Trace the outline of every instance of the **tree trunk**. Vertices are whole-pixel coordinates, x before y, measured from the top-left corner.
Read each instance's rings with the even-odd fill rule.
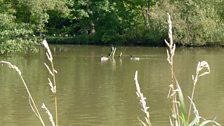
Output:
[[[150,13],[150,5],[149,1],[146,1],[147,3],[146,2],[147,6],[145,7],[141,7],[143,8],[142,12],[144,17],[144,20],[145,30],[149,29],[149,25]]]

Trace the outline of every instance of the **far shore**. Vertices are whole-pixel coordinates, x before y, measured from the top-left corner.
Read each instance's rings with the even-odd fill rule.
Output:
[[[47,39],[48,43],[51,44],[71,44],[88,45],[110,45],[127,46],[141,46],[158,47],[166,47],[165,43],[164,41],[156,42],[148,41],[143,39],[139,40],[135,40],[125,41],[119,40],[107,42],[103,42],[91,40],[91,38],[80,39],[76,37],[60,37],[48,36]],[[180,47],[224,47],[224,41],[223,43],[219,42],[208,42],[202,45],[198,45],[193,43],[184,45],[180,44],[177,41],[176,45]]]

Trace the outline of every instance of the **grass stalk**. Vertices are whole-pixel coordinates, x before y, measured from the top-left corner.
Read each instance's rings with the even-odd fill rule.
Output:
[[[50,61],[51,65],[51,69],[52,69],[54,74],[52,75],[54,87],[55,87],[55,91],[51,93],[55,94],[54,95],[54,99],[55,111],[55,120],[56,126],[59,126],[58,119],[58,104],[56,103],[58,103],[56,94],[57,92],[56,83],[56,79],[55,75],[57,72],[54,68],[53,59],[51,63]]]
[[[48,109],[43,102],[42,107],[46,112],[48,116],[52,126],[55,126],[55,121],[54,123],[53,117],[49,110]]]
[[[172,98],[172,118],[170,118],[170,125],[173,126],[191,126],[198,125],[203,126],[209,123],[219,126],[220,124],[215,121],[211,120],[208,120],[204,119],[204,121],[200,122],[200,118],[201,120],[202,118],[199,114],[198,109],[197,111],[196,106],[193,101],[195,92],[196,86],[197,83],[199,78],[205,75],[210,73],[210,69],[209,64],[205,61],[198,62],[195,75],[196,76],[192,75],[193,85],[193,87],[190,99],[190,103],[188,113],[186,111],[185,103],[183,94],[179,84],[175,76],[174,69],[174,58],[176,46],[174,42],[173,43],[172,30],[172,24],[171,19],[169,13],[168,16],[168,23],[169,29],[168,34],[169,38],[169,42],[165,40],[166,45],[168,46],[167,53],[167,60],[170,65],[171,71],[172,84],[170,86],[169,96]],[[193,106],[193,112],[195,116],[193,120],[191,122],[190,120],[192,109]]]
[[[150,115],[148,111],[149,107],[147,105],[146,100],[145,102],[146,99],[141,91],[140,86],[138,80],[138,71],[135,72],[135,77],[134,77],[136,89],[136,94],[139,99],[139,102],[142,108],[141,110],[144,112],[145,116],[145,122],[141,120],[140,121],[143,126],[151,126]]]
[[[48,83],[54,96],[54,101],[55,115],[55,119],[54,121],[53,117],[50,112],[43,103],[42,109],[43,108],[46,111],[49,117],[50,123],[51,121],[52,126],[58,126],[58,108],[56,92],[56,79],[55,74],[56,76],[57,72],[54,68],[53,59],[50,49],[46,40],[45,39],[42,43],[46,50],[46,55],[49,61],[50,65],[50,68],[49,65],[46,63],[44,63],[44,64],[48,71],[51,76],[51,78],[48,78]],[[42,125],[43,126],[45,126],[45,124],[36,105],[35,101],[34,101],[32,96],[26,83],[21,73],[21,72],[18,67],[14,65],[9,62],[5,61],[0,61],[0,64],[4,64],[8,66],[10,68],[14,69],[20,77],[22,81],[27,93],[28,93],[29,101],[31,108],[40,121]]]
[[[193,85],[193,87],[190,99],[193,101],[195,92],[196,86],[197,83],[199,78],[205,75],[210,73],[210,69],[209,64],[205,61],[201,61],[200,63],[199,61],[196,69],[196,73],[194,77],[194,75],[192,75]],[[187,121],[189,122],[191,114],[192,104],[190,104],[189,107],[188,116]]]
[[[166,39],[165,42],[168,47],[167,52],[167,60],[170,66],[171,72],[172,84],[171,82],[170,88],[170,92],[169,96],[172,100],[172,114],[173,120],[175,125],[180,125],[179,114],[177,98],[176,93],[177,86],[175,82],[174,65],[174,58],[176,46],[174,42],[173,43],[172,30],[172,23],[171,18],[169,14],[167,14],[168,16],[168,31],[169,43]]]
[[[56,77],[55,77],[57,73],[57,72],[54,67],[53,58],[51,51],[48,44],[46,40],[44,39],[42,43],[42,44],[46,50],[46,55],[50,64],[50,68],[49,65],[46,63],[44,63],[44,64],[48,71],[51,76],[51,78],[48,78],[49,83],[48,83],[54,96],[54,100],[55,114],[55,125],[58,126],[59,126],[58,119],[58,104],[57,97],[56,92],[57,94],[56,81]],[[53,79],[53,83],[52,81]]]
[[[0,61],[0,64],[4,64],[8,66],[10,68],[14,69],[17,73],[22,81],[23,84],[25,88],[29,98],[30,107],[31,107],[33,111],[40,121],[42,125],[43,126],[45,126],[45,124],[42,118],[42,116],[41,116],[39,111],[33,98],[25,81],[21,73],[21,72],[17,66],[10,63],[11,62],[4,61]]]
[[[56,126],[59,126],[58,119],[58,107],[57,102],[58,104],[57,100],[57,96],[55,94],[54,98],[55,110],[55,120]]]

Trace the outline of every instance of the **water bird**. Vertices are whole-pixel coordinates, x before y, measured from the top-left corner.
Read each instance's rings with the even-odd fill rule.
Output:
[[[114,54],[115,54],[116,49],[112,44],[111,51],[107,56],[101,56],[100,60],[103,61],[107,61],[114,58]]]
[[[139,57],[133,57],[131,54],[130,60],[137,61],[141,60],[140,59]]]
[[[105,61],[109,60],[109,57],[107,56],[101,56],[101,60],[100,58],[101,61]]]

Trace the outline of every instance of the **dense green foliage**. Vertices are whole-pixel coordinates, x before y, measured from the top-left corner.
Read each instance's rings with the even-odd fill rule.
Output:
[[[138,0],[133,1],[131,0],[80,0],[71,0],[66,2],[70,10],[70,13],[68,17],[54,15],[49,21],[48,28],[48,34],[52,36],[55,35],[52,40],[57,40],[66,42],[87,43],[99,43],[134,44],[141,44],[160,45],[164,44],[163,40],[167,37],[167,27],[166,14],[170,13],[173,19],[174,33],[174,40],[180,45],[190,46],[211,45],[222,45],[224,38],[224,22],[223,9],[224,5],[222,0],[214,0],[212,3],[208,0],[203,0],[199,1],[195,0]],[[62,38],[66,36],[71,36],[64,39]],[[58,21],[55,25],[55,20]]]
[[[174,40],[180,44],[185,45],[196,45],[215,44],[223,42],[224,38],[224,23],[222,19],[223,17],[220,12],[224,6],[220,6],[221,1],[220,3],[218,0],[212,2],[212,3],[208,0],[195,1],[191,0],[187,0],[185,1],[163,2],[159,4],[153,8],[155,13],[152,13],[152,20],[158,21],[161,23],[160,26],[166,24],[165,18],[166,16],[165,12],[170,12],[173,19],[174,35]],[[164,19],[160,18],[163,17]],[[162,10],[160,9],[163,8]]]
[[[55,11],[65,12],[66,10],[64,3],[59,0],[0,0],[0,29],[1,27],[0,36],[0,49],[1,53],[7,52],[26,51],[32,50],[36,48],[34,47],[37,43],[37,39],[41,36],[45,29],[45,24],[48,23],[49,16],[48,11],[54,10]]]
[[[23,49],[27,50],[35,44],[38,38],[42,38],[43,35],[47,35],[50,40],[54,41],[74,43],[88,43],[103,44],[107,43],[126,44],[139,44],[160,45],[164,44],[163,39],[167,37],[167,28],[166,13],[170,13],[173,21],[174,33],[174,39],[177,44],[189,46],[194,45],[223,45],[224,35],[224,13],[223,9],[224,5],[224,0],[216,0],[212,1],[206,0],[143,0],[66,0],[0,0],[0,25],[1,29],[0,36],[0,48],[1,52],[17,51]]]

